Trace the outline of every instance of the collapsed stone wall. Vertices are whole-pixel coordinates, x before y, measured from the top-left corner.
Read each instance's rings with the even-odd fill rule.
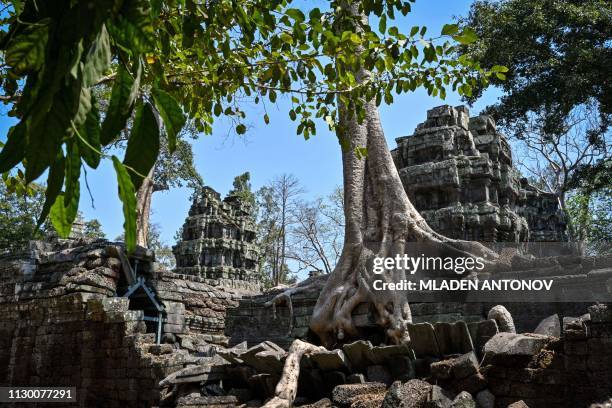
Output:
[[[225,334],[225,325],[226,309],[238,306],[239,299],[248,294],[253,294],[253,292],[210,286],[203,278],[187,275],[181,275],[164,271],[152,275],[149,281],[150,285],[155,291],[158,297],[164,304],[167,312],[173,315],[173,319],[168,319],[164,327],[164,333],[172,333],[179,337],[186,333],[192,334],[197,333],[201,334],[201,339],[209,343],[226,345],[228,340]]]
[[[610,299],[608,288],[612,279],[612,255],[596,257],[560,256],[527,260],[517,257],[510,263],[499,263],[483,273],[495,279],[552,279],[557,291],[563,298],[550,302],[543,302],[541,293],[525,297],[523,301],[506,302],[502,303],[513,314],[517,330],[525,332],[534,330],[542,319],[553,314],[561,316],[580,316],[592,302],[587,299]],[[243,341],[253,344],[270,339],[286,349],[295,338],[307,339],[310,318],[318,297],[317,291],[305,291],[294,294],[291,299],[291,309],[286,305],[276,306],[274,311],[266,304],[278,293],[274,291],[241,299],[237,308],[228,309],[226,323],[226,333],[230,338],[230,344],[237,344]],[[473,322],[485,319],[490,308],[499,303],[499,300],[477,301],[454,299],[451,292],[443,301],[428,301],[428,297],[432,299],[440,299],[440,295],[435,295],[416,291],[406,295],[411,297],[410,306],[414,322],[453,322],[460,321]],[[353,313],[353,318],[357,327],[361,329],[365,335],[376,335],[375,313],[365,303],[357,307]]]
[[[407,408],[548,408],[556,407],[579,408],[606,406],[590,404],[609,400],[612,392],[612,310],[605,303],[588,307],[588,313],[578,318],[565,318],[562,331],[559,316],[550,316],[538,325],[537,334],[508,331],[498,320],[489,319],[470,322],[460,321],[452,323],[418,323],[409,325],[411,344],[381,345],[365,340],[339,345],[333,350],[317,349],[306,354],[301,360],[295,405],[310,408]],[[234,407],[240,404],[257,407],[273,396],[288,352],[270,340],[249,346],[244,343],[219,351],[222,361],[213,366],[191,366],[175,373],[162,381],[162,386],[171,388],[173,397],[163,401],[170,406],[183,408],[192,407]]]
[[[157,345],[155,329],[145,319],[145,311],[135,309],[130,299],[116,296],[125,293],[127,283],[124,278],[125,259],[119,256],[122,246],[102,240],[70,240],[51,243],[33,242],[30,251],[0,258],[0,386],[64,386],[77,387],[77,398],[81,407],[149,407],[158,403],[161,396],[157,385],[160,380],[194,360],[193,354],[210,352],[210,343],[226,344],[224,317],[225,308],[236,304],[241,294],[218,289],[197,280],[157,270],[151,253],[139,250],[139,276],[146,277],[147,285],[157,292],[156,297],[165,307],[163,336],[174,344]]]
[[[485,359],[482,368],[488,381],[488,387],[496,397],[496,406],[505,407],[520,400],[524,401],[529,407],[584,407],[593,402],[602,402],[608,400],[612,394],[612,309],[608,305],[600,304],[588,308],[589,313],[581,318],[566,320],[562,337],[550,339],[546,336],[501,334],[484,348]]]

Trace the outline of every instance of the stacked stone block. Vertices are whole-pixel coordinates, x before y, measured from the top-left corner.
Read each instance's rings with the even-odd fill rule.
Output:
[[[554,195],[539,190],[520,177],[519,173],[513,166],[511,150],[506,138],[498,132],[492,119],[487,116],[469,117],[469,112],[465,106],[453,107],[445,105],[428,110],[426,121],[418,125],[413,135],[396,138],[397,146],[392,153],[406,191],[415,206],[433,229],[449,237],[487,242],[560,241],[566,241],[564,215],[560,212]]]
[[[128,288],[119,251],[123,251],[121,244],[87,240],[56,240],[52,242],[32,242],[30,251],[0,258],[0,386],[56,386],[76,387],[80,407],[145,407],[157,405],[162,397],[157,384],[161,379],[194,361],[193,353],[211,353],[211,343],[225,343],[224,328],[224,308],[236,304],[241,295],[239,291],[217,289],[194,277],[187,277],[156,270],[151,253],[139,249],[133,256],[139,259],[138,271],[164,306],[163,340],[172,344],[156,345],[156,334],[146,327],[143,310],[130,310],[130,300],[121,296]]]
[[[199,277],[209,284],[214,286],[255,291],[261,291],[261,277],[258,270],[259,249],[256,243],[256,227],[251,206],[239,196],[231,195],[222,200],[220,195],[210,187],[205,187],[194,199],[187,218],[183,226],[182,239],[173,249],[177,265],[175,273]]]

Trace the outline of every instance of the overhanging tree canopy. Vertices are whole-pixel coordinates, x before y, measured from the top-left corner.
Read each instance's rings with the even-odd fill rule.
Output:
[[[390,24],[397,14],[410,12],[410,1],[359,1],[364,13],[379,16],[378,32],[368,29],[361,35],[339,28],[339,2],[331,1],[328,12],[315,8],[306,13],[290,6],[290,1],[273,0],[200,2],[193,1],[123,0],[85,1],[56,0],[47,2],[21,1],[6,2],[8,15],[3,22],[9,31],[2,36],[4,101],[11,104],[11,113],[19,123],[10,129],[6,145],[0,154],[0,172],[4,173],[21,164],[25,169],[25,181],[30,182],[47,172],[47,199],[40,218],[41,223],[50,212],[54,226],[64,234],[68,231],[78,209],[80,167],[84,164],[96,169],[102,157],[102,148],[117,139],[134,109],[136,113],[124,159],[111,157],[117,172],[119,195],[123,202],[127,245],[132,249],[135,241],[135,203],[132,197],[153,165],[158,154],[160,119],[168,136],[168,150],[176,148],[176,136],[189,116],[199,131],[210,133],[215,116],[228,115],[235,121],[237,134],[245,133],[244,114],[237,101],[238,96],[251,96],[255,103],[274,102],[280,93],[291,93],[293,106],[289,113],[291,118],[299,121],[297,132],[307,138],[316,132],[315,118],[323,118],[332,127],[337,125],[336,102],[341,100],[363,120],[365,111],[359,97],[392,103],[394,93],[408,92],[424,85],[430,93],[444,96],[447,86],[467,94],[484,72],[466,58],[449,59],[455,44],[450,40],[436,44],[426,36],[426,27],[414,27],[406,34]],[[102,119],[91,89],[98,84],[111,82],[112,92],[106,115]],[[448,24],[441,35],[466,43],[474,40],[473,31]],[[366,83],[358,83],[354,74],[359,67],[367,67],[373,74]]]

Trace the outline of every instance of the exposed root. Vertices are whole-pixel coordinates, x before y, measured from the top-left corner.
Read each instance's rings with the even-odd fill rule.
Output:
[[[294,320],[292,296],[299,293],[311,290],[320,290],[324,282],[321,276],[308,279],[295,286],[286,289],[275,296],[269,301],[264,304],[267,307],[272,307],[273,319],[277,319],[276,310],[276,306],[286,304],[289,310],[289,320],[290,322],[288,330],[288,335],[290,335],[293,329]]]
[[[300,373],[300,362],[304,354],[319,351],[325,351],[325,348],[318,346],[299,340],[295,340],[290,347],[288,355],[286,359],[281,378],[275,389],[275,396],[265,404],[262,408],[291,408],[297,394],[299,371]]]
[[[512,316],[508,310],[502,305],[497,305],[490,309],[488,315],[488,319],[495,320],[498,326],[500,332],[516,333],[516,329],[513,320]]]

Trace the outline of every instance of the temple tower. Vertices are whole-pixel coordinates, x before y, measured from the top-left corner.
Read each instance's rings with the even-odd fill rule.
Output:
[[[214,286],[255,291],[261,291],[261,277],[258,269],[259,249],[256,243],[256,227],[252,205],[238,195],[230,195],[222,200],[219,193],[209,187],[204,187],[199,194],[196,194],[188,215],[183,226],[182,239],[173,249],[176,260],[175,273],[201,277],[205,282]]]
[[[445,105],[428,110],[426,121],[418,125],[413,135],[396,138],[397,146],[392,153],[403,184],[412,202],[433,229],[451,238],[492,242],[559,241],[565,241],[565,218],[558,208],[553,194],[538,190],[527,182],[513,165],[511,149],[504,135],[498,132],[492,119],[485,115],[470,118],[468,109],[464,106],[453,107]]]

